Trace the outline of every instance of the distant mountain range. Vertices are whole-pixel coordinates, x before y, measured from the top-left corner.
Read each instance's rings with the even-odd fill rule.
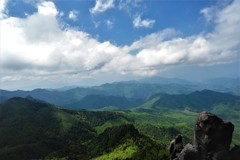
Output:
[[[123,97],[117,96],[98,95],[97,95],[86,95],[86,96],[81,99],[82,100],[71,102],[65,105],[66,107],[74,109],[100,109],[104,107],[114,107],[124,109],[128,109],[138,105],[141,104],[142,101],[137,99]]]
[[[14,91],[0,90],[0,103],[10,98],[15,97],[24,97],[31,96],[31,97],[68,108],[77,109],[97,109],[110,106],[125,109],[134,107],[139,105],[148,100],[152,96],[160,93],[165,94],[165,99],[171,95],[175,95],[188,94],[193,92],[197,90],[202,90],[206,89],[238,95],[240,95],[240,86],[239,79],[221,78],[208,80],[203,82],[192,82],[180,79],[155,77],[156,78],[149,78],[136,81],[117,82],[109,84],[104,84],[99,86],[87,87],[86,88],[82,87],[65,87],[58,89],[35,89],[31,91],[26,91],[20,90]]]
[[[170,95],[168,94],[156,94],[149,98],[149,100],[142,105],[137,108],[140,109],[151,109],[156,110],[160,108],[164,108],[181,109],[188,108],[192,110],[200,111],[207,110],[211,110],[214,106],[227,104],[228,105],[232,104],[237,103],[240,105],[240,97],[225,93],[218,92],[209,90],[203,90],[201,91],[196,91],[189,94]]]
[[[198,84],[198,82],[194,82],[186,80],[185,80],[178,78],[172,78],[156,77],[152,77],[148,78],[145,78],[138,81],[142,83],[158,84],[164,84],[162,85],[171,84],[178,84],[187,85],[194,84]]]

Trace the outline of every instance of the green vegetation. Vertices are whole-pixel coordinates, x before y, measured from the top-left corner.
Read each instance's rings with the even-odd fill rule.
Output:
[[[157,94],[152,96],[146,101],[137,107],[126,110],[122,110],[111,107],[107,107],[97,111],[77,110],[79,111],[64,109],[29,97],[25,98],[12,98],[0,104],[0,159],[8,160],[9,159],[22,159],[26,160],[31,159],[44,159],[48,160],[53,159],[79,159],[83,160],[88,159],[94,159],[98,160],[105,159],[159,159],[168,158],[168,153],[167,148],[170,141],[179,133],[184,136],[184,143],[188,143],[193,141],[193,130],[198,113],[204,110],[209,111],[217,115],[226,120],[233,122],[235,126],[233,137],[232,146],[236,144],[240,145],[240,104],[239,97],[228,94],[204,90],[185,95],[179,95]],[[118,98],[113,100],[107,101],[117,103]],[[107,99],[100,97],[99,103]],[[120,98],[121,102],[125,103],[125,99]],[[108,109],[112,111],[105,111]]]
[[[232,146],[240,144],[240,111],[240,103],[234,102],[236,103],[219,104],[214,107],[211,111],[211,112],[228,121],[230,121],[235,125],[233,137]]]
[[[139,133],[139,131],[131,124],[126,124],[128,125],[123,125],[106,129],[97,139],[97,142],[95,143],[92,151],[98,153],[104,153],[104,155],[101,155],[95,159],[107,158],[107,157],[111,159],[124,159],[128,158],[133,159],[156,159],[157,157],[160,159],[167,156],[166,150],[165,147],[155,142],[149,138]],[[106,153],[102,152],[103,148],[107,148],[103,150],[107,150],[110,152],[106,154]],[[114,146],[114,149],[112,149],[112,146]]]
[[[93,159],[96,160],[104,160],[109,159],[107,160],[117,159],[121,160],[130,159],[132,156],[133,158],[134,153],[136,153],[138,149],[138,147],[134,145],[132,147],[131,144],[132,143],[134,142],[128,142],[130,143],[126,143],[122,145],[121,145],[115,149],[111,152],[103,155]]]
[[[0,159],[22,159],[26,160],[43,158],[48,159],[92,159],[90,158],[100,159],[107,156],[112,158],[116,157],[124,159],[124,157],[140,159],[140,157],[149,156],[147,152],[151,153],[152,159],[155,157],[167,156],[165,148],[158,143],[143,135],[132,125],[133,121],[132,119],[123,114],[118,112],[96,111],[85,111],[87,110],[76,111],[61,109],[46,103],[30,98],[13,98],[0,105]]]

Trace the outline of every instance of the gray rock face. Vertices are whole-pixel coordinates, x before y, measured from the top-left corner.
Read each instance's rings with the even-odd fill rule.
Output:
[[[219,159],[224,156],[225,159],[227,160],[229,156],[229,151],[232,138],[232,134],[234,129],[234,125],[230,122],[225,122],[217,116],[207,112],[203,112],[198,116],[197,121],[195,127],[195,140],[196,148],[199,153],[202,160],[213,159]]]
[[[187,144],[181,152],[178,157],[178,160],[199,160],[199,155],[197,151],[193,145],[191,144]]]
[[[178,158],[180,160],[239,160],[234,158],[238,155],[239,151],[238,147],[235,152],[230,152],[230,146],[232,138],[232,134],[234,130],[234,125],[230,122],[226,122],[221,119],[215,115],[207,112],[203,112],[201,113],[200,113],[197,119],[194,131],[195,145],[196,146],[194,146],[190,144],[186,145],[179,155]]]
[[[183,148],[183,144],[182,139],[183,138],[182,135],[178,135],[175,137],[176,138],[172,140],[170,144],[169,151],[170,149],[170,160],[175,160],[173,159],[177,158],[178,154],[180,153]]]

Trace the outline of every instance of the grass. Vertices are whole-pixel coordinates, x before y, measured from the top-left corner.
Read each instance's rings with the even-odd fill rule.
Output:
[[[138,151],[138,147],[136,146],[132,140],[129,140],[129,141],[121,145],[120,145],[111,152],[95,158],[92,160],[117,160],[115,159],[120,160],[124,160],[130,158]]]

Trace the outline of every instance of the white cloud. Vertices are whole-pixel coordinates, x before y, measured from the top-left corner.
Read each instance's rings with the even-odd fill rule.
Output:
[[[132,8],[140,7],[141,5],[139,4],[143,1],[141,0],[120,0],[119,3],[118,8],[121,10],[127,10],[125,11],[129,12],[133,9]]]
[[[145,8],[146,9],[142,3],[144,1],[140,0],[119,0],[117,6],[120,11],[125,11],[128,15],[130,18],[135,17],[133,16],[137,13],[144,12]]]
[[[204,16],[207,21],[208,22],[212,21],[215,17],[216,15],[216,11],[217,11],[216,7],[207,7],[209,8],[204,8],[199,12],[204,15]]]
[[[114,24],[111,20],[107,20],[106,23],[106,24],[108,28],[108,29],[112,29]]]
[[[94,73],[97,70],[101,70],[105,64],[113,59],[115,55],[121,54],[119,48],[107,42],[100,43],[86,33],[69,28],[61,29],[61,24],[57,21],[57,17],[52,14],[42,14],[42,10],[38,10],[38,12],[27,17],[27,19],[15,18],[11,17],[1,20],[1,39],[4,39],[1,44],[1,54],[0,65],[4,72],[1,72],[2,81],[7,78],[11,72],[13,77],[31,78],[36,77],[53,77],[65,75],[71,75],[90,72]],[[41,3],[40,6],[44,6]]]
[[[129,51],[137,49],[137,50],[152,47],[154,47],[159,44],[163,42],[173,38],[173,37],[177,37],[179,34],[179,32],[173,29],[164,29],[166,30],[161,30],[163,31],[153,33],[141,38],[137,41],[133,42],[132,45],[128,46],[126,46],[123,48]]]
[[[7,0],[1,0],[0,3],[0,12],[3,12],[7,3]]]
[[[8,2],[8,0],[1,0],[0,3],[0,19],[6,17],[6,13],[7,11],[6,6]]]
[[[57,9],[56,8],[54,3],[50,1],[45,1],[41,3],[38,5],[38,12],[39,14],[48,16],[48,15],[52,16],[56,16],[58,13]]]
[[[92,14],[96,14],[104,12],[109,9],[114,8],[114,0],[96,0],[95,5],[94,7],[90,9],[90,11]]]
[[[35,81],[33,82],[50,81],[54,84],[56,83],[75,82],[82,78],[92,76],[117,74],[120,75],[124,74],[135,75],[152,75],[172,67],[188,65],[209,65],[233,62],[239,60],[240,44],[240,16],[240,1],[235,1],[217,13],[214,21],[216,25],[213,32],[193,35],[188,37],[180,37],[179,32],[173,29],[168,29],[145,36],[134,42],[131,45],[122,47],[114,45],[107,41],[101,42],[82,31],[67,27],[63,28],[61,23],[58,20],[58,12],[53,2],[48,2],[39,3],[37,12],[25,18],[7,17],[0,21],[1,29],[0,42],[1,40],[0,77],[0,83],[3,85],[11,82]],[[135,50],[135,54],[130,53]]]
[[[240,17],[238,16],[240,12],[238,9],[240,6],[240,1],[234,1],[233,3],[226,7],[222,10],[216,13],[215,24],[216,22],[215,30],[212,32],[204,34],[193,35],[188,37],[183,38],[177,37],[177,32],[174,32],[174,30],[166,30],[162,32],[152,34],[143,38],[138,41],[134,42],[131,46],[127,46],[125,50],[140,50],[136,56],[139,62],[140,61],[144,63],[141,65],[148,69],[155,70],[153,69],[159,70],[174,66],[189,65],[193,64],[198,65],[211,65],[216,64],[227,63],[232,62],[239,59],[240,45],[240,30],[238,26],[240,25]],[[166,35],[176,35],[170,39],[164,40]]]
[[[140,15],[138,15],[134,18],[133,23],[134,27],[137,28],[152,28],[155,22],[155,20],[149,19],[143,19],[143,21]]]
[[[220,12],[233,1],[229,0],[220,0],[222,1],[217,1],[217,4],[213,6],[207,7],[200,10],[200,12],[204,17],[207,22],[214,22],[218,17],[219,12]]]
[[[78,11],[74,10],[73,10],[69,12],[68,18],[74,21],[76,21],[78,17]]]

